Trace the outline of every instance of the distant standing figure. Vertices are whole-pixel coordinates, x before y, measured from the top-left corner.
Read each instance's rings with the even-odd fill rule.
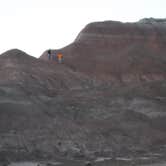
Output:
[[[57,61],[56,60],[56,53],[54,53],[53,56],[53,60]]]
[[[57,56],[58,59],[58,63],[62,63],[62,60],[63,56],[60,52]]]
[[[51,50],[49,49],[47,53],[48,53],[48,59],[51,60]]]

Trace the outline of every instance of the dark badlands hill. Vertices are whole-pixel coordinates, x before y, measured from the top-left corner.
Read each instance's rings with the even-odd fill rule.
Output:
[[[46,61],[48,58],[46,52],[38,59],[34,58],[19,50],[11,50],[1,54],[0,60],[0,154],[12,157],[13,155],[21,158],[29,156],[44,158],[49,156],[82,157],[93,158],[99,156],[106,156],[135,155],[152,152],[159,148],[163,147],[166,143],[166,68],[166,50],[165,46],[166,38],[166,33],[165,20],[145,19],[135,23],[105,22],[91,23],[84,28],[72,44],[60,50],[52,50],[53,54],[59,52],[64,54],[63,64],[59,64],[54,61]]]
[[[135,23],[124,23],[112,21],[98,22],[88,24],[79,34],[75,41],[71,44],[63,49],[57,50],[53,50],[52,53],[63,52],[65,59],[65,63],[74,69],[95,77],[99,77],[103,79],[119,80],[125,82],[136,81],[145,81],[155,79],[165,79],[166,51],[166,20],[144,19],[140,21]],[[40,58],[48,59],[45,52]]]

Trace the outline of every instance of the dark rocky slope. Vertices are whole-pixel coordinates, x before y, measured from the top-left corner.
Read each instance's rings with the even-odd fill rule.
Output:
[[[144,19],[140,21],[135,23],[124,23],[112,21],[98,22],[88,24],[79,34],[75,41],[71,44],[63,49],[58,50],[54,50],[51,52],[62,52],[65,57],[65,63],[74,69],[85,73],[95,77],[100,77],[100,79],[109,79],[117,81],[128,82],[139,81],[158,80],[165,79],[165,71],[166,59],[165,55],[166,49],[166,20]],[[46,52],[40,58],[47,59]]]
[[[135,24],[127,23],[113,22],[93,23],[88,25],[78,36],[74,43],[61,50],[53,50],[57,52],[63,52],[65,58],[63,64],[58,64],[53,61],[44,61],[48,58],[45,52],[40,59],[34,58],[19,50],[11,50],[5,53],[0,56],[0,144],[0,153],[7,153],[36,156],[45,157],[49,155],[53,157],[60,155],[68,157],[86,157],[122,155],[145,153],[151,152],[155,149],[166,144],[166,111],[166,107],[165,52],[164,44],[165,40],[165,22],[156,22],[152,24],[152,20],[143,20]]]

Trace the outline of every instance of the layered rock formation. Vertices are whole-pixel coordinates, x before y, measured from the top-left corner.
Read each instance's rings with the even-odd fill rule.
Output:
[[[112,21],[98,22],[88,24],[79,34],[74,42],[68,46],[60,50],[55,50],[51,51],[54,53],[63,52],[65,60],[65,64],[77,70],[85,73],[95,77],[99,77],[105,79],[118,80],[124,82],[141,81],[156,80],[165,79],[165,66],[166,60],[165,56],[166,48],[165,46],[166,42],[166,21],[161,19],[143,19],[138,22],[134,23],[124,23]],[[40,58],[47,59],[47,55],[44,53]]]
[[[48,156],[83,157],[95,158],[97,156],[107,156],[111,157],[118,156],[135,155],[153,152],[165,145],[166,141],[166,78],[165,80],[166,68],[165,64],[166,60],[165,54],[166,50],[165,46],[166,36],[165,20],[144,19],[137,23],[103,22],[91,23],[84,28],[72,44],[60,50],[53,50],[52,53],[63,53],[64,57],[62,65],[54,61],[47,61],[47,51],[38,59],[34,58],[19,50],[11,50],[4,53],[0,56],[0,145],[0,154],[14,154],[20,157],[24,155],[43,158]]]

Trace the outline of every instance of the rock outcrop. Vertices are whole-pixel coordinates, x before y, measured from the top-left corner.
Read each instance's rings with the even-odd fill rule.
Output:
[[[166,145],[166,81],[165,77],[166,71],[166,50],[165,46],[166,38],[165,20],[144,19],[136,23],[124,23],[111,21],[91,23],[84,28],[72,44],[60,50],[53,50],[52,53],[63,53],[64,57],[63,63],[59,64],[55,61],[47,61],[47,51],[38,59],[34,58],[19,50],[11,50],[3,53],[0,57],[0,154],[10,156],[9,154],[17,156],[30,156],[43,158],[48,157],[54,157],[59,155],[67,157],[84,157],[93,158],[97,156],[106,156],[113,157],[118,156],[135,155],[152,152]]]
[[[63,52],[65,60],[65,64],[77,70],[92,76],[97,77],[101,79],[109,79],[117,81],[126,82],[144,81],[159,80],[164,80],[166,76],[165,75],[165,69],[166,59],[165,55],[166,49],[165,45],[166,43],[166,24],[164,19],[154,19],[143,19],[138,22],[134,23],[124,23],[112,21],[98,22],[88,24],[79,34],[74,42],[68,46],[59,50],[52,50],[53,53]],[[40,58],[47,59],[47,55],[44,53]]]

